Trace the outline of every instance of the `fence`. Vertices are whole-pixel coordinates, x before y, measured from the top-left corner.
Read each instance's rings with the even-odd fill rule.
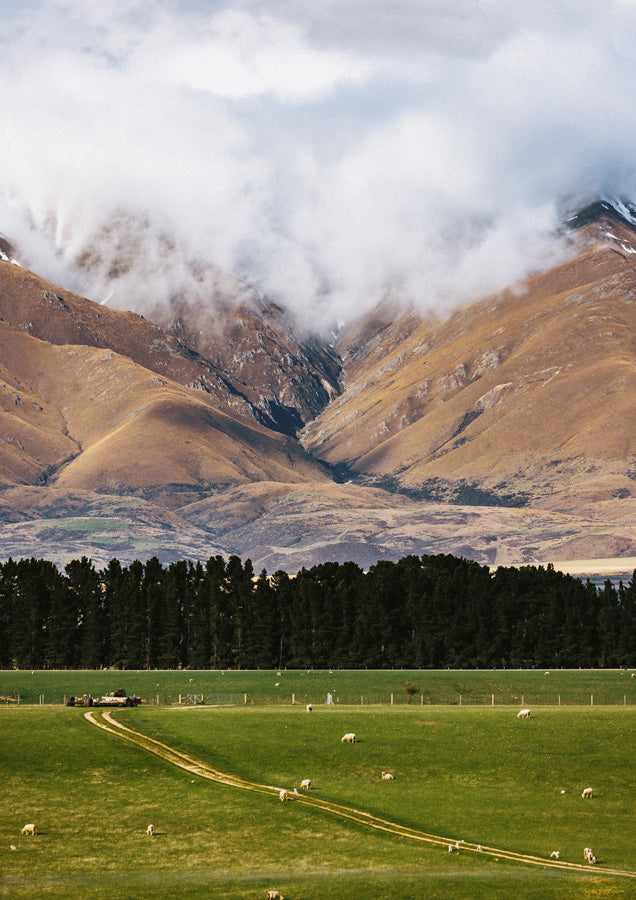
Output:
[[[328,694],[324,697],[318,698],[295,694],[267,696],[263,694],[208,692],[199,694],[174,694],[158,693],[142,699],[145,704],[156,706],[233,706],[256,705],[303,705],[310,704],[315,707],[326,706],[419,706],[585,706],[636,706],[636,698],[614,693],[563,695],[533,694],[456,694],[446,693],[435,695],[422,693],[415,695],[372,693],[357,695]],[[11,695],[0,695],[0,705],[5,707],[66,705],[67,696],[55,693],[43,694],[25,692]]]

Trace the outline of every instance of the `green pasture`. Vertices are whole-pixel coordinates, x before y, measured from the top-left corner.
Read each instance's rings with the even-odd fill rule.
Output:
[[[153,704],[173,704],[195,695],[207,704],[239,705],[308,703],[326,704],[328,692],[337,705],[394,704],[406,704],[409,699],[406,689],[408,683],[415,688],[410,705],[462,704],[497,705],[636,705],[636,678],[631,678],[631,670],[551,670],[548,675],[542,670],[335,670],[265,670],[257,671],[217,670],[185,671],[125,670],[46,671],[0,670],[0,703],[13,704],[19,695],[21,704],[64,703],[64,696],[88,694],[96,696],[124,688],[129,695],[135,694]]]
[[[636,872],[636,707],[537,706],[529,720],[519,720],[511,707],[405,704],[317,704],[311,713],[289,702],[189,708],[147,706],[113,713],[118,720],[227,771],[248,779],[290,789],[311,777],[312,794],[439,835],[542,856],[558,848],[561,859],[580,863],[584,846],[593,847],[600,864],[580,874],[518,864],[417,843],[355,824],[296,802],[282,803],[276,797],[205,781],[88,724],[81,709],[47,706],[0,707],[0,895],[9,898],[223,898],[229,900],[265,900],[268,888],[279,888],[287,900],[356,900],[373,896],[390,900],[466,900],[636,898],[636,879],[601,874],[603,867]],[[39,833],[31,838],[19,835],[25,822],[35,822]],[[339,740],[347,730],[358,734],[357,744],[344,744]],[[591,784],[594,799],[582,801],[581,790]],[[396,780],[383,783],[380,772],[393,771]],[[156,826],[153,838],[144,833],[149,821]],[[129,693],[137,689],[124,678]]]

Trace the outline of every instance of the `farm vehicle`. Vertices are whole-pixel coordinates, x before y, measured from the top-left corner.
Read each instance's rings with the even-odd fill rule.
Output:
[[[118,689],[117,691],[100,697],[93,697],[89,694],[85,694],[81,696],[70,696],[65,699],[66,706],[89,707],[112,707],[116,708],[125,707],[136,707],[143,701],[135,695],[128,697],[124,689]]]

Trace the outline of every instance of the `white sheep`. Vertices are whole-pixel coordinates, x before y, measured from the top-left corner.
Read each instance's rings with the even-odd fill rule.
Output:
[[[584,848],[584,857],[588,863],[592,864],[596,864],[596,859],[591,848]]]
[[[300,786],[302,791],[304,789],[309,790],[311,786],[311,782],[309,778],[301,780],[301,784]]]
[[[593,796],[593,789],[590,787],[588,787],[583,790],[581,797],[584,799],[591,799]]]
[[[28,823],[23,826],[20,833],[24,835],[35,835],[36,831],[34,823]]]
[[[451,853],[455,851],[455,848],[453,844],[449,844],[448,847],[448,852]]]
[[[521,710],[517,713],[517,718],[522,718],[526,719],[530,717],[530,710],[531,709],[525,708]]]
[[[347,733],[341,738],[341,742],[355,743],[356,741],[356,737],[355,733]]]
[[[288,794],[286,790],[285,789],[281,789],[279,793],[279,797],[281,801],[287,801],[288,799]]]
[[[146,834],[151,837],[154,833],[154,826],[153,824],[149,824],[146,830]]]
[[[550,855],[551,858],[559,859],[559,851],[557,850],[553,851],[552,851]]]
[[[386,781],[394,779],[394,775],[389,772],[385,772],[383,771],[381,775],[382,779]]]
[[[284,900],[284,898],[278,890],[273,889],[268,891],[267,900]]]
[[[307,712],[311,712],[313,707],[311,703],[308,703],[306,707]]]

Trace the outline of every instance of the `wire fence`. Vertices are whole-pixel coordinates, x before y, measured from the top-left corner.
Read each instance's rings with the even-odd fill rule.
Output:
[[[331,694],[318,698],[298,695],[294,693],[269,695],[232,692],[214,692],[179,694],[157,693],[141,698],[141,704],[155,706],[208,707],[257,705],[308,706],[312,708],[354,706],[518,706],[591,706],[636,707],[636,697],[609,691],[597,693],[537,694],[475,693],[403,694],[397,693]],[[22,692],[9,695],[0,695],[0,706],[8,707],[69,705],[69,696],[57,693]],[[91,698],[91,706],[107,705],[100,703],[101,697]],[[77,698],[73,705],[80,706],[89,705]]]

